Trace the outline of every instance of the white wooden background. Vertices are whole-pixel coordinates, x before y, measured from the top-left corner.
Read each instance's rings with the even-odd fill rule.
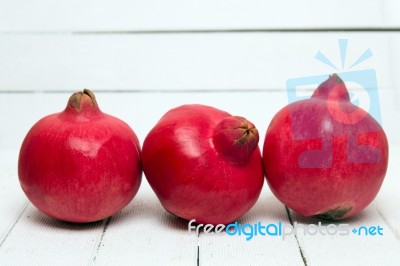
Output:
[[[233,0],[229,1],[193,0],[136,0],[92,1],[0,0],[0,265],[400,265],[400,200],[398,175],[400,168],[400,2],[395,0],[346,1],[338,0],[331,2],[312,0],[293,1]],[[47,217],[35,209],[27,200],[18,183],[17,162],[19,146],[29,129],[40,117],[63,110],[70,93],[90,87],[95,92],[102,110],[121,118],[133,127],[142,142],[147,133],[162,115],[171,108],[184,103],[198,103],[207,104],[247,118],[255,123],[263,137],[273,114],[287,103],[286,79],[332,73],[333,69],[314,59],[317,52],[322,52],[336,65],[341,66],[337,39],[348,39],[348,52],[344,72],[369,47],[374,56],[351,70],[376,69],[383,125],[390,141],[390,159],[388,173],[380,193],[372,204],[360,214],[346,221],[352,226],[379,225],[385,229],[382,237],[332,236],[293,236],[285,239],[270,237],[256,237],[251,241],[224,235],[187,234],[187,223],[168,214],[161,206],[144,178],[138,194],[128,206],[109,219],[86,225],[64,223]],[[242,223],[296,222],[307,224],[317,222],[288,211],[272,194],[265,183],[261,197],[252,210],[238,221]],[[312,94],[309,87],[302,93]]]

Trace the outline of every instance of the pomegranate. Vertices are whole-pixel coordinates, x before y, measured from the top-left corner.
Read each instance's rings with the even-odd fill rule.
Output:
[[[285,107],[276,114],[270,124],[266,134],[263,150],[263,161],[268,184],[279,200],[295,211],[304,216],[316,216],[321,218],[337,220],[349,217],[363,210],[377,195],[385,176],[388,162],[388,143],[385,133],[377,121],[364,110],[351,103],[348,92],[343,81],[334,73],[315,90],[311,98],[292,103]]]
[[[233,116],[226,112],[205,105],[184,105],[168,111],[149,133],[144,141],[142,156],[143,170],[148,181],[165,209],[171,213],[188,220],[195,219],[197,223],[218,224],[226,224],[245,214],[254,204],[258,198],[263,185],[264,176],[260,151],[258,147],[259,134],[254,125],[243,117]]]
[[[140,150],[139,142],[135,134],[127,124],[120,120],[101,111],[98,106],[93,93],[86,89],[84,91],[75,93],[70,97],[67,106],[63,112],[52,114],[41,119],[32,127],[23,141],[19,156],[18,172],[21,186],[30,201],[41,211],[49,216],[71,222],[92,222],[111,216],[130,202],[138,190],[141,181]]]

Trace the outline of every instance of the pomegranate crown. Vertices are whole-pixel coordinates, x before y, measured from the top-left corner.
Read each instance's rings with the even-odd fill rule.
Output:
[[[343,81],[335,72],[334,74],[330,75],[328,79],[319,85],[312,95],[312,98],[317,98],[327,100],[333,99],[343,101],[350,102],[350,99],[349,94],[344,82]]]
[[[230,116],[221,120],[214,129],[213,141],[215,148],[220,155],[231,163],[234,164],[242,164],[246,162],[258,145],[259,137],[258,131],[253,124],[244,118],[239,116]]]

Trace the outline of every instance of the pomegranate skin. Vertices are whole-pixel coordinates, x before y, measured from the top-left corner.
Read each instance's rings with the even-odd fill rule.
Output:
[[[127,124],[116,118],[101,112],[97,105],[93,93],[87,90],[72,95],[65,110],[59,113],[52,114],[41,119],[31,128],[24,140],[20,149],[18,169],[20,184],[27,197],[39,210],[47,215],[64,221],[81,223],[97,221],[112,215],[128,204],[138,191],[141,182],[140,149],[139,142],[135,134]]]
[[[301,215],[336,220],[344,219],[360,212],[373,200],[378,193],[386,173],[388,161],[388,143],[385,133],[377,121],[365,111],[350,102],[347,90],[342,80],[335,74],[319,86],[311,98],[293,103],[285,107],[276,114],[270,124],[266,134],[263,150],[263,160],[267,181],[272,191],[280,201]]]
[[[197,223],[214,224],[228,224],[243,215],[253,206],[260,194],[263,185],[264,177],[260,150],[257,145],[258,141],[258,132],[252,124],[242,117],[234,117],[227,113],[214,108],[202,105],[184,105],[171,110],[165,114],[148,134],[143,144],[142,161],[145,176],[165,209],[169,212],[187,220],[195,219]],[[247,154],[247,158],[244,158],[243,153]],[[251,153],[246,150],[252,149]]]

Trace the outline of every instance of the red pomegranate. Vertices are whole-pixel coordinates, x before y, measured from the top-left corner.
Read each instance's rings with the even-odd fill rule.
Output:
[[[168,111],[149,133],[144,142],[142,156],[143,169],[146,177],[165,209],[171,213],[188,220],[195,219],[197,223],[216,224],[226,224],[245,214],[254,204],[259,196],[264,181],[261,156],[258,146],[259,135],[254,125],[242,117],[234,116],[220,110],[202,105],[184,105]]]
[[[384,179],[388,162],[388,143],[385,133],[377,121],[365,111],[350,102],[349,95],[344,83],[337,75],[333,74],[315,90],[311,98],[290,104],[278,112],[270,123],[265,139],[263,150],[263,161],[268,183],[272,191],[279,200],[295,211],[304,216],[316,216],[324,218],[337,220],[349,217],[363,210],[376,196]]]
[[[20,152],[18,170],[21,187],[31,202],[41,211],[49,216],[71,222],[90,222],[100,220],[112,215],[121,209],[131,201],[138,190],[141,181],[140,148],[136,135],[126,123],[114,117],[101,112],[91,91],[85,89],[83,92],[77,92],[70,97],[66,109],[62,112],[47,116],[38,121],[30,130],[24,140]]]

